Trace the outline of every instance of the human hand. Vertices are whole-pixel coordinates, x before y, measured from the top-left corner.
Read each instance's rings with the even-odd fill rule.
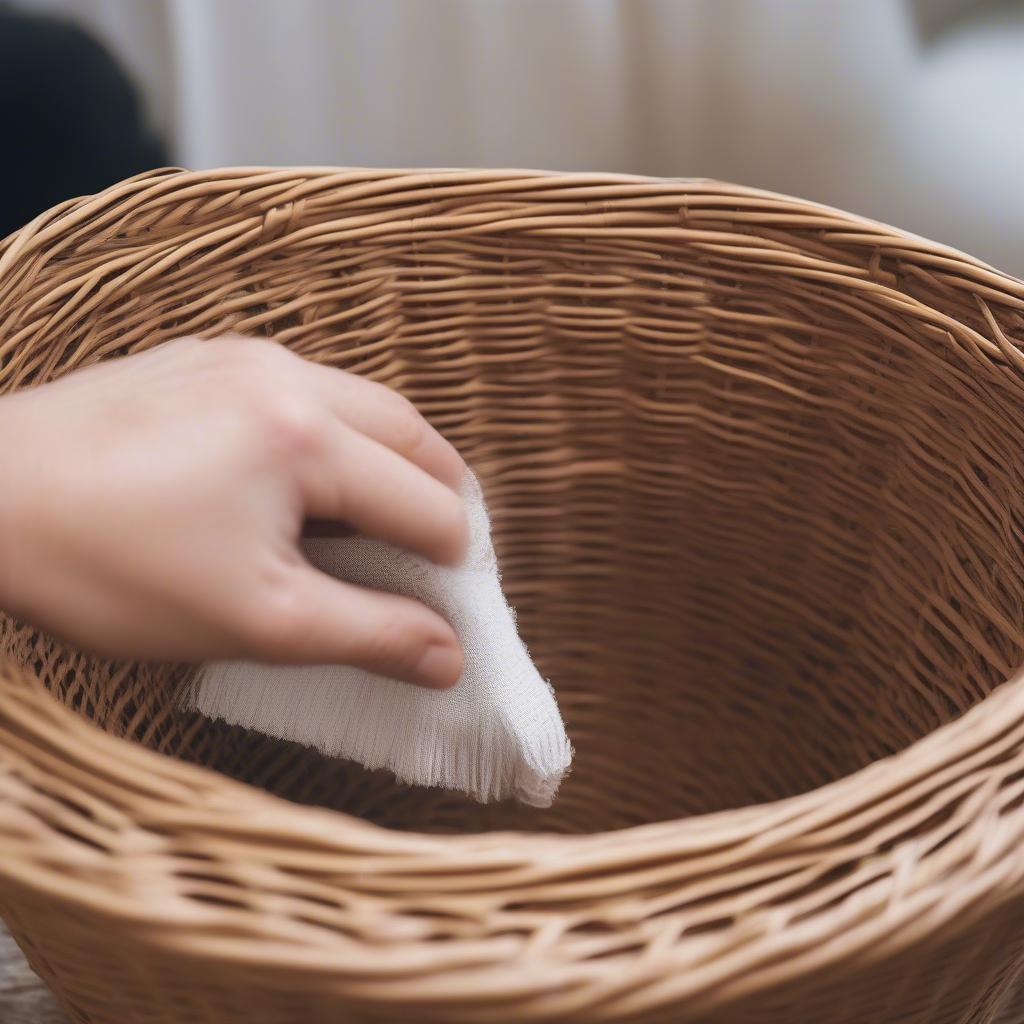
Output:
[[[232,337],[208,341],[183,339],[131,356],[94,365],[53,382],[0,398],[0,607],[87,650],[106,656],[189,661],[233,658],[288,663],[343,663],[429,686],[451,685],[461,673],[462,657],[454,632],[435,612],[412,600],[355,587],[316,571],[303,559],[298,540],[308,519],[342,521],[361,533],[405,547],[446,565],[458,562],[466,543],[465,509],[457,493],[465,467],[455,450],[398,393],[350,374],[305,361],[274,342]]]

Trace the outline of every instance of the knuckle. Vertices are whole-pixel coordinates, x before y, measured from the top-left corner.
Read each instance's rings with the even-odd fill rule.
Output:
[[[398,449],[404,452],[415,452],[424,442],[430,428],[423,416],[409,400],[398,393],[389,391],[387,400],[390,407],[388,412]]]
[[[426,644],[425,632],[417,626],[414,618],[405,612],[401,605],[382,613],[373,628],[366,630],[359,639],[361,656],[387,674],[396,674],[416,661]]]
[[[256,339],[248,339],[236,334],[228,333],[208,340],[202,343],[204,352],[209,358],[219,361],[223,365],[245,364],[259,348]]]
[[[203,352],[204,348],[209,346],[211,342],[205,342],[199,337],[195,335],[182,335],[170,339],[162,343],[161,347],[166,350],[180,352],[185,352],[198,354]]]
[[[274,378],[265,371],[263,361],[258,354],[263,344],[256,339],[249,339],[233,335],[225,335],[199,343],[197,357],[206,369],[206,379],[210,387],[223,392],[227,396],[240,399],[253,396],[265,396]]]
[[[453,493],[444,495],[439,514],[439,546],[442,559],[446,562],[454,563],[459,561],[465,553],[469,543],[469,525],[466,508],[462,500]]]
[[[324,433],[323,418],[310,402],[294,397],[276,397],[272,400],[262,404],[265,427],[272,445],[291,453],[303,453],[319,449]]]
[[[271,659],[287,655],[300,649],[307,636],[308,628],[298,590],[283,581],[265,589],[245,609],[240,629],[243,641],[253,650]]]
[[[467,468],[466,464],[456,449],[446,441],[442,440],[439,450],[441,458],[440,470],[443,475],[442,480],[451,488],[461,495],[464,493]]]
[[[234,377],[250,386],[261,380],[271,384],[280,379],[280,360],[287,351],[279,344],[261,337],[249,337],[237,334],[226,334],[206,342],[204,346],[210,359],[226,374]]]

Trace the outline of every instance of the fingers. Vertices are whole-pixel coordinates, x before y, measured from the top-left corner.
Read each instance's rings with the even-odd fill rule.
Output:
[[[305,536],[343,536],[353,531],[416,551],[441,564],[456,564],[466,547],[465,509],[459,495],[467,469],[455,448],[443,438],[405,398],[388,388],[341,370],[310,362],[273,343],[226,339],[226,345],[245,346],[243,365],[255,368],[270,396],[261,403],[274,448],[284,448],[289,465],[296,470],[304,500]]]
[[[259,646],[258,656],[264,660],[292,664],[345,664],[364,668],[377,674],[431,688],[453,686],[462,672],[463,656],[453,630],[439,615],[414,600],[357,587],[332,578],[308,566],[297,565],[276,595],[254,620],[253,638]]]
[[[272,391],[279,394],[283,380],[291,379],[299,393],[318,397],[330,412],[344,423],[401,455],[452,489],[459,491],[467,468],[454,446],[436,431],[406,398],[388,387],[336,368],[309,361],[272,341],[228,335],[211,342],[194,343],[197,350],[209,352],[217,345],[226,353],[245,357],[238,360],[243,365],[257,366],[269,373]],[[167,344],[187,344],[187,340]]]
[[[359,533],[420,553],[439,564],[456,564],[463,556],[467,542],[468,527],[464,504],[458,495],[434,477],[383,444],[339,422],[331,421],[323,430],[322,441],[295,462],[307,514],[318,519],[341,521]]]
[[[467,467],[456,449],[433,428],[407,399],[383,385],[331,368],[309,363],[309,367],[317,377],[317,385],[322,388],[330,408],[343,422],[409,460],[453,490],[459,491]]]

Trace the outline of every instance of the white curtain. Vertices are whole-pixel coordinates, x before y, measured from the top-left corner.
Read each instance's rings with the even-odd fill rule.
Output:
[[[23,0],[24,6],[71,13],[87,23],[117,51],[144,87],[153,116],[171,137],[177,160],[190,167],[236,164],[476,165],[623,170],[656,174],[726,178],[820,200],[891,222],[960,247],[1024,277],[1024,5],[941,0],[941,12],[956,12],[957,31],[924,46],[912,20],[926,0],[317,0]]]

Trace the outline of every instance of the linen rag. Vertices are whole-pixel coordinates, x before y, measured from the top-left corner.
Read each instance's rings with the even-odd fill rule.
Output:
[[[213,718],[312,747],[329,756],[350,759],[370,769],[387,769],[405,783],[459,790],[483,802],[513,797],[532,806],[550,806],[573,755],[552,688],[538,672],[517,629],[514,612],[505,599],[482,489],[473,474],[468,474],[463,490],[470,526],[467,556],[457,568],[442,567],[398,547],[363,537],[310,538],[302,542],[307,559],[320,570],[351,583],[418,599],[449,620],[465,652],[460,680],[449,690],[430,690],[389,679],[362,669],[340,665],[282,666],[242,662],[214,662],[201,667],[183,696],[184,705]]]

